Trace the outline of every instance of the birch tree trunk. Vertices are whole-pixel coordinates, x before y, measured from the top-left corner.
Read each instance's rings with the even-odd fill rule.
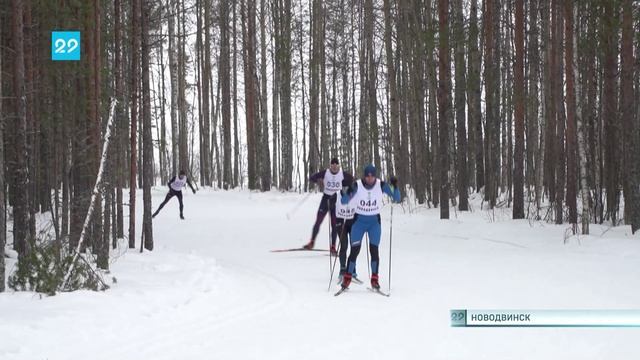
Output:
[[[578,68],[575,63],[578,59],[578,37],[579,31],[573,32],[573,42],[575,45],[573,48],[573,59],[572,68],[576,82],[575,93],[577,104],[575,115],[577,126],[578,148],[578,152],[580,175],[580,188],[582,204],[582,213],[581,218],[582,230],[582,234],[589,235],[590,213],[590,193],[588,185],[586,146],[586,130],[583,124],[582,113],[582,83],[579,79]],[[573,10],[577,15],[577,7],[573,6]],[[574,18],[579,19],[576,15]]]

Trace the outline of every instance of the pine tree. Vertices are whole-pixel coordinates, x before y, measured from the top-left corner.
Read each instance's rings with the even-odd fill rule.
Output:
[[[606,218],[611,220],[613,224],[617,224],[619,204],[619,156],[620,152],[618,139],[620,138],[619,129],[617,100],[618,96],[616,81],[618,70],[617,62],[618,54],[617,46],[618,42],[617,16],[618,10],[611,1],[602,0],[602,5],[604,9],[602,16],[603,30],[601,39],[604,49],[604,72],[602,100],[602,117],[604,124],[604,156],[605,172],[604,186],[606,190]]]
[[[172,143],[171,150],[172,158],[171,177],[179,173],[178,165],[178,79],[178,60],[176,56],[178,52],[175,33],[176,29],[175,24],[175,20],[177,16],[177,0],[167,0],[168,18],[168,31],[169,45],[168,50],[170,77],[171,89],[170,111],[171,125],[171,133]]]
[[[621,69],[620,85],[621,89],[620,100],[620,109],[622,125],[624,132],[623,151],[624,177],[623,181],[625,201],[625,222],[631,225],[633,234],[640,228],[640,192],[639,187],[640,181],[638,177],[639,157],[638,152],[640,148],[638,144],[640,138],[638,131],[639,126],[635,118],[634,93],[634,78],[633,29],[633,13],[632,0],[622,0],[622,24]],[[635,97],[635,103],[639,98]]]
[[[154,246],[153,237],[151,198],[151,187],[154,175],[153,172],[153,143],[151,126],[150,81],[150,58],[151,48],[149,42],[149,15],[152,10],[150,0],[137,0],[142,2],[142,6],[140,31],[142,40],[141,44],[142,54],[142,98],[143,144],[143,218],[144,248],[152,251]]]
[[[138,100],[139,62],[140,36],[140,15],[141,7],[140,0],[132,0],[132,7],[131,34],[132,43],[131,52],[131,81],[130,85],[131,91],[131,128],[130,137],[131,141],[130,150],[130,171],[129,190],[130,194],[129,201],[129,248],[135,248],[135,218],[136,192],[137,156]]]
[[[201,52],[202,56],[203,54],[201,75],[202,79],[202,113],[203,117],[202,122],[202,147],[200,150],[203,160],[202,168],[201,183],[207,186],[212,186],[212,159],[210,155],[211,148],[210,125],[210,79],[212,66],[211,65],[211,37],[210,32],[211,28],[210,19],[211,0],[204,0],[203,4],[204,16],[204,28],[199,32],[204,32],[204,48]]]
[[[260,167],[261,191],[269,191],[271,187],[271,170],[269,144],[269,128],[267,100],[267,47],[266,24],[266,0],[260,0],[260,13],[261,61],[260,91],[261,131],[260,143],[258,145],[258,150]]]
[[[577,218],[577,173],[577,163],[576,159],[577,153],[577,133],[576,112],[575,81],[573,68],[574,62],[573,56],[574,38],[573,34],[574,28],[573,9],[574,5],[572,1],[565,0],[564,5],[565,29],[565,58],[566,80],[566,89],[567,127],[566,138],[567,162],[566,203],[569,208],[569,223],[573,224],[573,233],[576,234]]]
[[[245,89],[245,116],[246,124],[248,184],[249,189],[256,189],[258,184],[256,155],[257,155],[256,121],[257,117],[257,98],[256,93],[258,88],[255,80],[257,79],[256,69],[255,32],[256,26],[255,22],[256,8],[255,0],[246,0],[246,4],[241,1],[242,13],[243,40],[244,79]]]
[[[453,4],[454,13],[453,14],[455,50],[455,105],[456,127],[457,139],[456,153],[457,157],[456,162],[457,181],[456,181],[459,200],[458,206],[460,211],[466,211],[469,209],[468,198],[468,167],[467,163],[468,153],[467,147],[466,110],[466,99],[465,95],[466,87],[465,62],[465,51],[464,47],[465,43],[464,26],[463,4],[462,0],[455,0]]]
[[[322,48],[324,44],[322,36],[322,21],[321,17],[322,11],[322,2],[318,0],[312,0],[312,9],[311,30],[312,48],[310,64],[310,92],[309,96],[310,100],[309,123],[309,165],[308,173],[313,174],[322,166],[321,161],[319,134],[320,100],[320,68]]]
[[[27,133],[25,76],[24,53],[24,29],[23,24],[24,0],[11,0],[12,26],[12,40],[14,56],[13,67],[13,90],[15,98],[15,105],[16,117],[14,121],[14,130],[11,135],[14,139],[14,148],[15,160],[9,171],[14,174],[14,185],[12,193],[14,197],[13,214],[13,231],[14,247],[20,257],[24,257],[29,250],[31,236],[29,226],[31,220],[29,208],[29,176],[27,160]]]
[[[5,187],[5,164],[4,159],[5,155],[4,150],[4,133],[5,123],[4,116],[0,115],[0,292],[5,292],[5,260],[6,230]],[[4,49],[0,49],[0,114],[3,114],[3,87],[3,76],[2,72],[3,68]],[[3,29],[0,25],[0,42],[2,42],[3,36]]]
[[[483,140],[482,124],[481,101],[481,87],[480,74],[481,62],[480,53],[478,47],[479,40],[477,0],[472,0],[471,3],[469,27],[468,64],[468,78],[467,87],[469,107],[469,112],[468,116],[469,120],[469,155],[470,169],[475,169],[475,186],[477,192],[485,185],[484,145]]]
[[[514,219],[524,219],[524,170],[523,163],[524,149],[524,86],[524,5],[522,0],[516,0],[515,7],[515,56],[516,56],[514,73],[515,81],[514,87],[515,107],[515,164],[513,188],[514,192],[513,215]]]
[[[231,88],[230,77],[231,73],[230,64],[229,20],[229,0],[220,0],[219,5],[220,45],[219,66],[219,74],[221,91],[222,97],[221,102],[222,112],[222,131],[223,165],[223,188],[228,189],[233,186],[231,158],[232,154],[231,149]]]
[[[124,220],[123,201],[124,173],[123,169],[126,162],[125,156],[126,152],[124,148],[126,143],[126,135],[127,133],[125,116],[123,70],[122,59],[122,40],[121,17],[121,4],[120,0],[114,0],[114,6],[115,36],[114,43],[114,64],[115,86],[114,93],[117,104],[116,122],[114,134],[115,140],[115,166],[116,172],[115,176],[116,180],[116,233],[113,237],[120,238],[124,238]]]
[[[449,219],[449,179],[448,175],[449,167],[449,112],[451,111],[450,90],[448,87],[450,74],[449,51],[449,28],[448,21],[449,4],[448,0],[438,0],[438,6],[439,28],[439,83],[438,95],[439,117],[439,141],[440,163],[440,219]]]

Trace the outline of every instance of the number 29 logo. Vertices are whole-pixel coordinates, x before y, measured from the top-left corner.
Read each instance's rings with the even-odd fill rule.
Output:
[[[80,45],[81,35],[79,31],[52,31],[51,36],[51,59],[54,61],[80,61],[81,50]]]

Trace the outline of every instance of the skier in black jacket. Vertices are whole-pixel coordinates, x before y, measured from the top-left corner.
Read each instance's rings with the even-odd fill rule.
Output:
[[[160,204],[159,208],[155,211],[152,217],[155,217],[160,211],[169,201],[173,196],[177,197],[179,201],[180,211],[180,218],[184,220],[183,211],[182,188],[188,185],[191,189],[195,195],[196,191],[189,180],[184,170],[180,170],[179,176],[171,178],[168,184],[169,190],[164,201]]]
[[[335,206],[338,192],[342,189],[342,184],[345,180],[350,184],[353,180],[353,176],[350,174],[341,170],[338,158],[331,158],[330,167],[315,174],[310,177],[311,182],[323,183],[323,195],[317,213],[315,222],[312,231],[311,239],[303,248],[308,250],[314,248],[315,240],[325,216],[329,213],[331,221],[331,246],[330,250],[332,255],[337,255],[335,245],[337,236],[336,223]]]

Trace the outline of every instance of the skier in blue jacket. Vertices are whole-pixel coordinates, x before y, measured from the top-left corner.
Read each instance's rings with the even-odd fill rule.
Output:
[[[371,287],[379,290],[379,246],[381,238],[381,223],[380,212],[382,208],[382,198],[384,193],[391,197],[394,202],[399,203],[401,199],[400,191],[397,187],[397,179],[392,176],[389,184],[376,177],[376,167],[369,163],[364,169],[364,177],[353,184],[347,193],[342,196],[341,204],[355,203],[355,219],[351,231],[351,249],[347,266],[347,271],[343,278],[342,288],[347,288],[350,284],[355,269],[357,257],[360,251],[364,234],[368,234],[370,245],[369,250],[371,254]]]

